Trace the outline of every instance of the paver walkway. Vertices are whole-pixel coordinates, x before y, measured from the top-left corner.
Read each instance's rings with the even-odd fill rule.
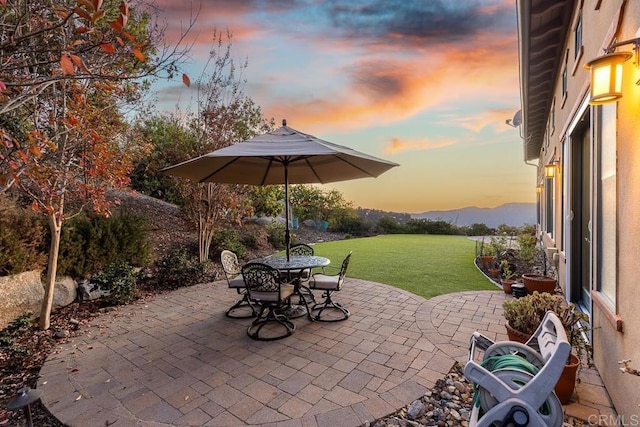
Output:
[[[390,286],[348,278],[343,290],[334,297],[350,309],[351,317],[346,321],[334,323],[311,322],[305,318],[295,319],[296,331],[291,337],[271,342],[256,342],[245,334],[251,319],[229,319],[223,314],[238,296],[222,281],[180,289],[144,303],[125,306],[97,318],[68,343],[58,347],[42,367],[38,387],[43,393],[42,401],[55,417],[69,426],[159,426],[171,425],[230,426],[246,425],[354,427],[387,415],[415,400],[451,369],[455,361],[466,362],[470,335],[477,330],[494,340],[505,339],[501,304],[506,296],[500,291],[468,292],[445,295],[428,300]],[[597,374],[587,372],[581,386],[589,392],[578,390],[579,401],[569,406],[575,415],[585,418],[590,414],[611,413],[607,396]]]

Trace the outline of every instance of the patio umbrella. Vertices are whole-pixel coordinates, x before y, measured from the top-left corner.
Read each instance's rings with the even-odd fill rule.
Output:
[[[286,218],[285,237],[287,259],[289,259],[290,236],[289,223],[289,184],[314,183],[322,184],[366,177],[376,177],[398,164],[374,157],[349,148],[328,142],[316,137],[288,127],[283,119],[283,126],[269,133],[258,135],[252,138],[163,169],[168,174],[203,183],[207,182],[262,185],[284,184],[285,190],[285,214]]]

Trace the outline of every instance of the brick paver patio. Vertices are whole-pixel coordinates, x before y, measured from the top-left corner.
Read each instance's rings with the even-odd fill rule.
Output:
[[[416,399],[452,368],[455,361],[466,362],[471,332],[478,331],[495,340],[505,339],[501,304],[505,297],[502,291],[467,292],[445,295],[428,300],[390,286],[349,278],[335,299],[351,309],[351,317],[344,322],[330,323],[309,322],[306,317],[295,319],[296,331],[291,337],[271,342],[256,342],[245,334],[251,319],[229,319],[223,314],[238,296],[222,281],[183,288],[146,302],[122,307],[97,318],[68,343],[58,347],[41,369],[38,388],[43,391],[42,401],[55,417],[69,426],[153,426],[176,425],[213,426],[265,425],[282,426],[356,427],[392,413]],[[607,394],[596,371],[584,370],[577,394],[577,400],[566,408],[568,413],[586,419],[590,414],[612,414]]]

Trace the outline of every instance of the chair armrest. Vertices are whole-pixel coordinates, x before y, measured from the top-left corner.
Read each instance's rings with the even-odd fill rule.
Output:
[[[321,274],[328,275],[336,275],[340,273],[341,268],[336,266],[329,265],[327,266],[321,267],[322,270]]]

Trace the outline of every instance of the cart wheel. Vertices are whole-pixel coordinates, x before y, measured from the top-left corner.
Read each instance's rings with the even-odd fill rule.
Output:
[[[564,420],[564,416],[562,406],[554,392],[551,392],[545,401],[537,411],[538,415],[543,419],[546,427],[561,427]],[[532,375],[521,371],[510,369],[500,369],[492,372],[492,374],[502,381],[509,387],[514,390],[518,390],[529,382],[533,377]],[[487,390],[480,386],[478,389],[480,407],[485,414],[500,402]]]

